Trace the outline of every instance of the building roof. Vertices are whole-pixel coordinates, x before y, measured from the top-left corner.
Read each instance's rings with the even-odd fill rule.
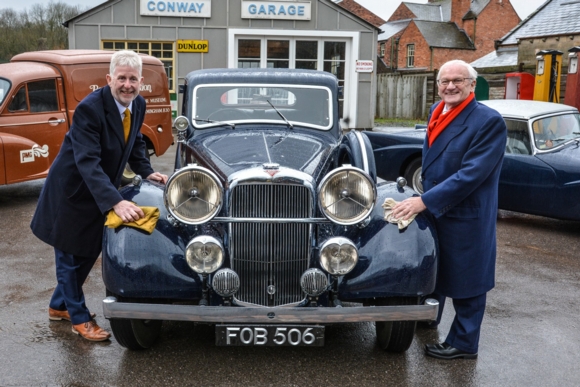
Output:
[[[456,24],[451,22],[435,22],[418,20],[414,20],[414,22],[430,47],[461,49],[474,49],[475,47],[463,30],[459,30]]]
[[[371,24],[377,27],[385,23],[385,20],[383,19],[355,1],[356,0],[330,0],[334,3],[345,9],[351,13],[366,21]]]
[[[472,0],[470,10],[475,16],[478,16],[483,10],[490,2],[492,0]]]
[[[383,41],[388,39],[395,35],[407,27],[411,21],[411,19],[403,20],[385,23],[380,28],[382,32],[378,36],[378,41]]]
[[[512,66],[517,66],[518,62],[518,47],[505,47],[492,52],[470,63],[473,67],[477,69],[497,67]]]
[[[415,15],[417,20],[440,21],[446,21],[450,20],[450,4],[451,0],[445,0],[435,4],[431,3],[427,4],[421,4],[404,2],[408,9]]]
[[[438,1],[435,1],[425,4],[403,2],[407,7],[416,17],[416,19],[430,21],[435,21],[446,22],[451,20],[452,0],[442,0]],[[465,15],[461,15],[465,18],[471,18],[479,16],[479,15],[490,2],[492,0],[471,0],[470,8]]]
[[[502,45],[517,44],[518,39],[538,37],[564,35],[580,33],[580,1],[568,0],[548,0],[531,14],[517,26],[505,35],[500,41]]]

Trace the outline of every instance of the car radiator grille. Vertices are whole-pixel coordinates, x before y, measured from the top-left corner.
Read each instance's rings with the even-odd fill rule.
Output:
[[[240,277],[240,289],[235,298],[241,301],[266,306],[277,306],[301,301],[304,297],[300,285],[300,276],[308,268],[310,233],[310,225],[306,223],[275,223],[253,222],[251,223],[231,223],[231,247],[232,269],[236,271]],[[270,218],[307,218],[311,216],[311,192],[304,186],[265,184],[263,185],[238,185],[232,192],[230,213],[231,217]]]

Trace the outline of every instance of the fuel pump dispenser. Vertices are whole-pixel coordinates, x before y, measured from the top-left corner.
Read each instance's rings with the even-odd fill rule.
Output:
[[[580,90],[579,82],[580,84],[580,77],[578,74],[578,52],[580,52],[580,46],[576,46],[568,50],[568,71],[567,75],[565,96],[564,103],[568,105],[580,108],[580,96],[578,93]]]
[[[540,101],[554,102],[558,103],[560,99],[561,60],[563,52],[556,50],[541,50],[536,55],[537,64],[533,99]]]

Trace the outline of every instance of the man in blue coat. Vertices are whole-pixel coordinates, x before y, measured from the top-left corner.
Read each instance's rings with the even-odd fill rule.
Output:
[[[434,215],[439,242],[440,258],[434,297],[440,301],[439,322],[446,297],[452,298],[456,314],[448,335],[443,343],[426,345],[425,350],[427,355],[443,359],[476,358],[487,293],[495,285],[496,239],[496,224],[498,204],[498,182],[506,143],[507,129],[504,121],[499,113],[477,102],[474,97],[477,73],[470,65],[462,61],[454,60],[443,64],[437,78],[439,96],[443,100],[431,108],[427,133],[423,149],[422,174],[424,193],[421,197],[412,197],[397,204],[392,211],[394,216],[407,219],[412,215],[426,210]]]
[[[168,176],[153,171],[146,155],[146,146],[140,131],[144,119],[146,107],[145,100],[138,95],[142,81],[142,60],[134,51],[120,51],[113,54],[107,79],[108,85],[88,95],[76,108],[71,127],[45,181],[31,225],[32,231],[38,238],[54,247],[56,264],[57,285],[49,304],[49,320],[71,320],[72,331],[91,341],[106,341],[111,335],[98,326],[86,306],[82,286],[101,251],[103,230],[106,213],[112,209],[125,223],[144,217],[143,211],[135,204],[122,198],[118,190],[125,166],[128,162],[134,172],[155,181],[165,184]]]

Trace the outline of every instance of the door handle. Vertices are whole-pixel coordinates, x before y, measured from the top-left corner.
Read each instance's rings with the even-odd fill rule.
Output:
[[[57,124],[65,122],[65,119],[52,119],[47,121],[49,122],[47,123],[52,124]]]

